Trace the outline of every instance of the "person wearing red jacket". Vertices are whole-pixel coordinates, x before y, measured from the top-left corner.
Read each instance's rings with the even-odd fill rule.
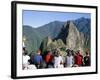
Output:
[[[53,56],[51,51],[48,51],[47,55],[45,57],[45,61],[47,65],[47,68],[53,67],[53,60],[54,56]]]
[[[83,64],[83,57],[80,52],[80,51],[79,49],[76,53],[75,58],[74,56],[75,61],[75,65],[80,66],[84,65]]]

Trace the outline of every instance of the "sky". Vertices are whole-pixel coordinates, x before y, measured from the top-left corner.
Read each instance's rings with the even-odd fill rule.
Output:
[[[56,21],[60,21],[64,22],[68,20],[74,20],[82,17],[89,18],[92,16],[88,13],[80,13],[66,12],[58,12],[44,11],[37,11],[27,10],[23,10],[23,16],[22,14],[23,18],[23,25],[28,25],[33,27],[36,28],[46,24],[50,22]]]

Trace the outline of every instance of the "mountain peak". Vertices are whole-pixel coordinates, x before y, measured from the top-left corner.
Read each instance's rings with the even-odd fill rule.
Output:
[[[78,31],[77,28],[72,21],[69,21],[68,24],[69,28],[69,32],[74,31],[74,32]]]
[[[73,22],[74,21],[67,21],[64,26],[64,29],[69,29],[69,28],[73,29],[74,28],[75,30],[76,27]]]

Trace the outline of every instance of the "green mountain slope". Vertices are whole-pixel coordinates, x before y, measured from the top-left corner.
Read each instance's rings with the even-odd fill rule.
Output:
[[[44,36],[37,31],[35,31],[37,30],[29,26],[23,26],[23,36],[27,37],[26,38],[25,44],[29,52],[29,53],[33,51],[36,52],[40,45],[42,40],[44,37]]]

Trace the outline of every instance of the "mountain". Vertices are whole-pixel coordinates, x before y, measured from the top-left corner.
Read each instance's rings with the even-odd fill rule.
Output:
[[[73,22],[79,31],[85,34],[90,35],[91,26],[90,23],[91,25],[91,20],[89,18],[85,18],[84,17],[80,18],[76,20],[73,21]]]
[[[48,37],[44,38],[40,46],[40,50],[41,48],[42,52],[46,52],[44,51],[47,50],[47,46],[51,43],[52,43],[52,41],[51,37]]]
[[[81,50],[82,54],[84,50],[83,51],[84,47],[83,48],[84,44],[84,41],[85,43],[84,36],[81,36],[84,34],[80,32],[77,28],[73,22],[74,21],[68,21],[64,26],[62,30],[63,30],[67,31],[63,34],[61,33],[64,31],[61,31],[60,36],[67,35],[67,36],[63,38],[63,39],[60,37],[62,40],[64,39],[65,42],[64,42],[66,46],[67,49],[77,50]],[[59,38],[59,36],[57,37]]]
[[[23,36],[27,37],[26,38],[25,44],[29,52],[29,53],[33,51],[36,52],[39,48],[43,50],[41,51],[48,49],[56,48],[57,47],[61,48],[63,47],[70,48],[76,50],[80,48],[80,49],[85,50],[86,48],[90,48],[90,29],[91,31],[90,25],[91,21],[90,23],[90,19],[86,18],[79,18],[79,19],[63,22],[58,21],[54,21],[44,25],[37,28],[34,28],[30,26],[23,25]]]
[[[50,49],[48,50],[52,50],[56,48],[64,48],[65,47],[67,49],[77,50],[81,50],[82,53],[84,53],[84,41],[85,43],[84,39],[85,40],[83,35],[82,37],[83,33],[79,32],[79,31],[73,22],[74,21],[67,21],[69,22],[65,22],[67,23],[62,27],[60,32],[56,38],[52,40],[49,36],[49,38],[45,38],[42,43],[41,45],[41,49],[45,51],[45,50]],[[45,44],[45,48],[43,47]]]
[[[25,26],[24,24],[23,29],[23,36],[27,37],[26,38],[25,44],[27,48],[29,53],[33,51],[36,51],[39,47],[43,38],[44,38],[44,36],[38,32],[35,28],[33,28],[30,26]]]
[[[85,41],[84,44],[84,48],[90,48],[92,46],[90,44],[91,40],[90,42],[91,36],[90,37],[91,33],[91,20],[89,18],[85,18],[84,17],[80,18],[74,21],[74,23],[79,31],[84,34],[81,35],[84,36]]]
[[[51,38],[55,38],[59,33],[61,29],[65,22],[56,21],[52,21],[54,22],[51,22],[42,26],[41,26],[38,28],[36,30],[45,36],[50,36]]]
[[[40,47],[40,45],[43,39],[49,36],[53,39],[54,38],[57,36],[61,29],[63,24],[64,24],[64,22],[54,21],[55,22],[51,22],[42,26],[41,26],[38,28],[34,28],[30,26],[24,25],[23,26],[23,36],[25,36],[27,40],[26,40],[25,44],[27,48],[27,49],[29,52],[30,54],[32,51],[36,52]]]

